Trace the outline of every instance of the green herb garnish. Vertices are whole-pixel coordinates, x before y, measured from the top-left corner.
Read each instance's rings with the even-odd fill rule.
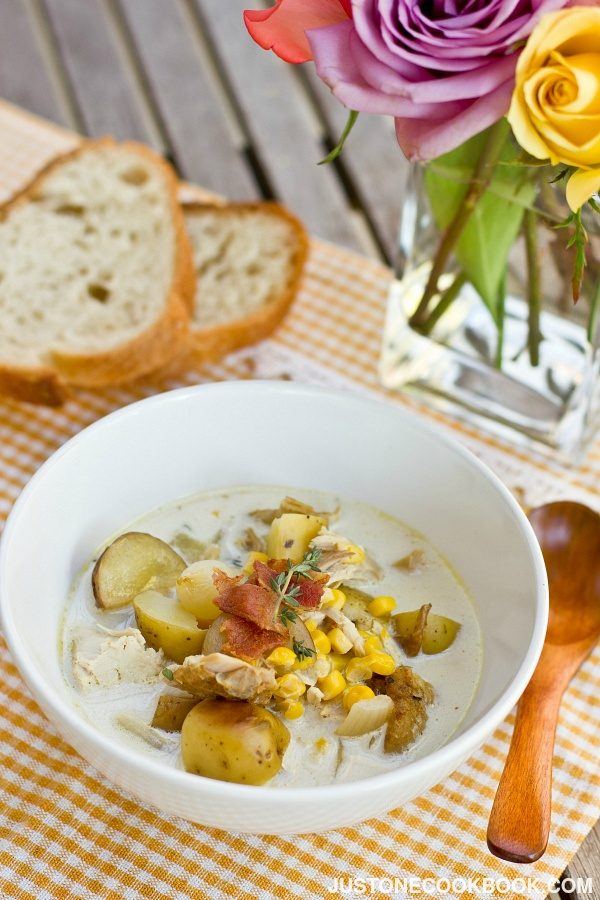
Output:
[[[270,586],[277,596],[276,616],[278,614],[281,622],[286,625],[296,620],[297,616],[295,610],[299,605],[298,595],[301,589],[297,585],[291,586],[292,577],[309,578],[312,571],[320,571],[318,565],[321,551],[316,548],[308,551],[300,562],[294,565],[288,559],[286,569],[270,579]]]
[[[162,675],[168,680],[173,680],[174,677],[173,672],[170,668],[167,667],[162,670]]]
[[[316,655],[316,651],[308,647],[301,641],[295,641],[295,639],[292,643],[292,649],[296,656],[300,660],[310,658]]]

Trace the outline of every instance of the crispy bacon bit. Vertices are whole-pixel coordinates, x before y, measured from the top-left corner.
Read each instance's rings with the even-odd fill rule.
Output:
[[[328,579],[326,574],[315,571],[308,574],[308,577],[302,577],[294,576],[290,583],[292,587],[299,587],[299,592],[297,598],[301,607],[309,609],[317,608],[319,604]],[[265,587],[269,587],[273,578],[287,567],[287,562],[283,560],[269,560],[268,565],[258,561],[253,564],[257,583]]]
[[[238,616],[254,624],[260,628],[284,633],[285,629],[281,623],[277,622],[275,617],[277,604],[277,598],[269,585],[271,575],[269,570],[263,566],[270,577],[264,577],[260,580],[254,576],[241,584],[243,576],[230,577],[220,570],[216,570],[213,575],[213,582],[219,592],[214,602],[223,612]]]
[[[260,585],[247,582],[243,584],[237,584],[219,594],[215,600],[215,604],[224,612],[236,615],[263,629],[271,629],[277,631],[284,630],[282,625],[276,623],[275,616],[277,601],[276,595],[271,591]]]
[[[241,583],[244,579],[244,575],[234,576],[232,577],[219,568],[215,568],[212,573],[212,581],[219,594],[224,591],[229,589],[235,585]]]
[[[297,582],[299,588],[298,601],[303,608],[310,609],[314,609],[319,606],[325,587],[327,580],[327,575],[322,576],[318,573],[315,573],[315,578],[302,579]]]
[[[277,575],[285,569],[287,564],[285,560],[269,560],[268,565],[258,560],[253,563],[254,574],[253,578],[257,584],[267,589],[271,589],[271,580]]]
[[[289,638],[286,629],[284,635],[270,630],[263,629],[251,622],[236,615],[226,614],[223,619],[220,630],[223,637],[222,652],[246,660],[255,660],[279,646],[285,645]]]

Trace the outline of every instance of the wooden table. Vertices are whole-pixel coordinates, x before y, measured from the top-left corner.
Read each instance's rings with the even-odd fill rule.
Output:
[[[0,0],[0,96],[43,116],[90,136],[108,134],[147,142],[170,159],[182,177],[234,199],[277,198],[293,209],[316,235],[390,262],[394,260],[397,226],[407,166],[396,145],[391,121],[375,117],[360,117],[341,159],[328,167],[315,165],[337,142],[347,115],[308,67],[291,67],[256,48],[242,25],[242,11],[253,0]],[[572,863],[570,875],[595,878],[594,892],[586,900],[600,899],[600,825]]]

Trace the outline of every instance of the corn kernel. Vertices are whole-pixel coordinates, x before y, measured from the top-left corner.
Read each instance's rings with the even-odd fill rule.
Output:
[[[348,652],[353,646],[352,642],[343,632],[340,628],[337,627],[330,630],[327,635],[328,639],[329,639],[331,648],[337,653],[344,654]]]
[[[356,683],[369,680],[373,676],[373,671],[368,664],[365,657],[360,658],[353,658],[348,664],[345,671],[345,677],[349,683]]]
[[[340,589],[336,589],[326,588],[323,595],[321,606],[327,608],[331,608],[339,610],[343,607],[346,601],[346,594]]]
[[[297,660],[295,653],[289,647],[278,647],[271,652],[267,658],[267,662],[274,666],[286,668],[291,668]]]
[[[368,686],[360,684],[356,684],[344,690],[343,701],[343,705],[346,710],[348,710],[357,702],[362,700],[369,699],[375,696],[374,691]]]
[[[343,675],[339,671],[335,670],[320,680],[319,681],[319,687],[323,694],[323,699],[326,701],[333,699],[343,692],[346,687],[346,682]]]
[[[312,634],[318,627],[318,625],[316,621],[312,619],[308,619],[304,623],[308,631]]]
[[[257,551],[251,551],[248,555],[243,570],[247,575],[252,575],[254,571],[253,565],[255,561],[259,561],[267,564],[269,558],[267,554],[263,552]]]
[[[371,653],[380,651],[383,649],[382,644],[379,638],[376,635],[370,634],[364,639],[365,655]]]
[[[341,671],[345,668],[348,663],[348,658],[340,654],[336,653],[330,653],[327,658],[330,662],[331,668],[336,670]]]
[[[275,696],[281,699],[288,700],[297,700],[307,690],[305,685],[298,676],[292,673],[288,673],[276,679],[277,683],[277,687],[274,692]]]
[[[315,648],[320,655],[327,655],[331,650],[331,642],[329,637],[321,629],[315,629],[311,635]]]
[[[304,710],[304,704],[298,700],[294,701],[288,702],[285,706],[283,713],[284,717],[289,720],[293,720],[302,717]]]
[[[358,545],[353,544],[349,544],[346,549],[350,554],[347,559],[348,563],[357,565],[361,564],[365,561],[366,557],[366,553],[364,549]]]
[[[397,665],[394,659],[391,655],[384,652],[374,652],[363,658],[372,671],[380,675],[391,675],[397,667]]]
[[[396,603],[394,597],[383,595],[375,598],[370,602],[367,608],[370,614],[377,617],[387,615],[395,609]]]
[[[314,663],[314,657],[313,656],[300,660],[296,659],[296,660],[292,666],[293,671],[309,669]]]

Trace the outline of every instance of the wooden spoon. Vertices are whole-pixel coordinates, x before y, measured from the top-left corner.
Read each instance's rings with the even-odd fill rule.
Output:
[[[490,817],[487,835],[488,847],[495,856],[514,863],[530,863],[542,857],[547,845],[550,826],[553,748],[560,703],[565,688],[600,636],[600,515],[577,502],[560,501],[531,510],[529,518],[540,543],[549,577],[550,609],[548,629],[542,653],[536,670],[518,705],[513,737]]]

